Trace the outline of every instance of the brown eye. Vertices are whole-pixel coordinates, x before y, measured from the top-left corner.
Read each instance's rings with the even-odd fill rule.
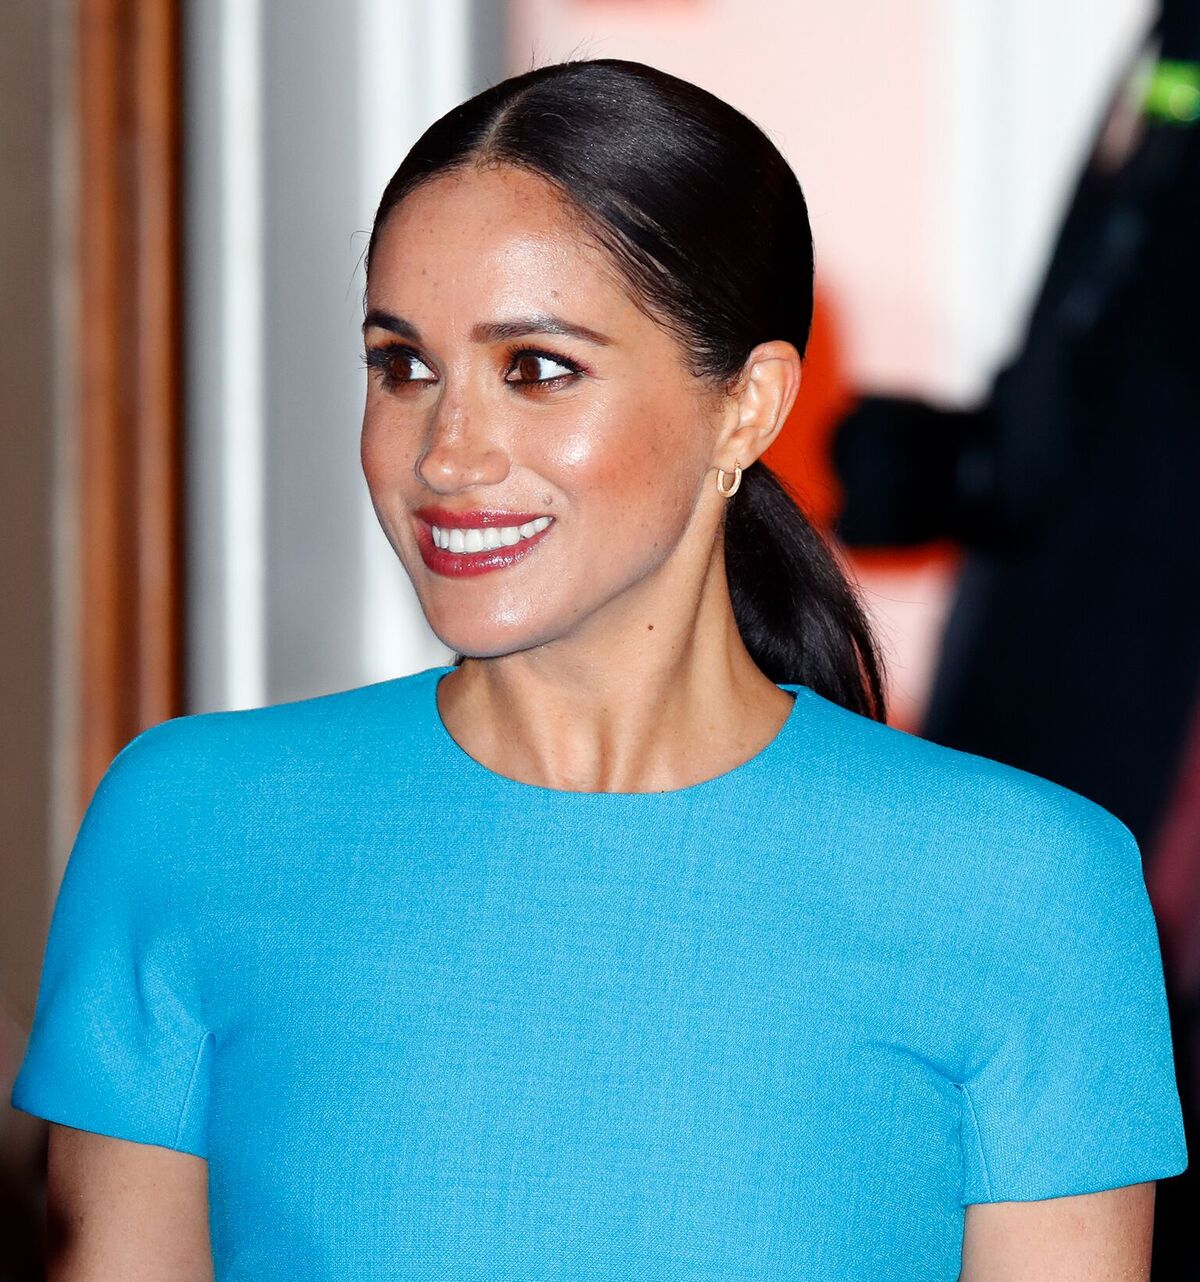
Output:
[[[514,354],[505,381],[517,385],[553,384],[573,378],[581,374],[579,368],[565,359],[534,351],[522,351]]]
[[[369,348],[365,354],[365,364],[377,374],[384,390],[394,390],[400,386],[410,384],[422,384],[435,381],[435,376],[426,364],[413,349],[400,345],[392,344],[386,346]]]

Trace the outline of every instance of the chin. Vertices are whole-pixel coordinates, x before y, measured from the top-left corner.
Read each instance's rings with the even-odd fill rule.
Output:
[[[499,627],[464,628],[460,621],[455,625],[443,628],[431,625],[439,640],[456,654],[468,658],[494,658],[537,647],[552,639],[530,629],[518,629],[510,630]]]

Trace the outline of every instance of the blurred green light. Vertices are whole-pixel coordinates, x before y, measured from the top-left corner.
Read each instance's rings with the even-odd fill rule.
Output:
[[[1144,107],[1145,114],[1161,122],[1190,125],[1200,120],[1200,63],[1165,60],[1156,64],[1148,86]]]

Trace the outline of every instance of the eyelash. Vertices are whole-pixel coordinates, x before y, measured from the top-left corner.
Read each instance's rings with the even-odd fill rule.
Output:
[[[576,362],[556,353],[524,346],[514,346],[506,352],[505,382],[514,387],[541,391],[556,390],[585,375],[587,370]],[[416,349],[402,343],[393,343],[366,349],[363,359],[364,366],[378,375],[381,388],[386,392],[394,392],[405,386],[430,381],[396,378],[394,365],[397,359],[414,359],[428,366]],[[563,367],[570,372],[538,380],[513,380],[508,377],[522,357],[532,357],[548,360]]]

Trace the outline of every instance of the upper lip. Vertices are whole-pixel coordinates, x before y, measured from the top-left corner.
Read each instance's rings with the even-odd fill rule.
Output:
[[[491,509],[478,509],[462,511],[454,511],[439,507],[429,506],[415,510],[416,517],[441,528],[471,528],[520,526],[549,513],[523,513]]]

